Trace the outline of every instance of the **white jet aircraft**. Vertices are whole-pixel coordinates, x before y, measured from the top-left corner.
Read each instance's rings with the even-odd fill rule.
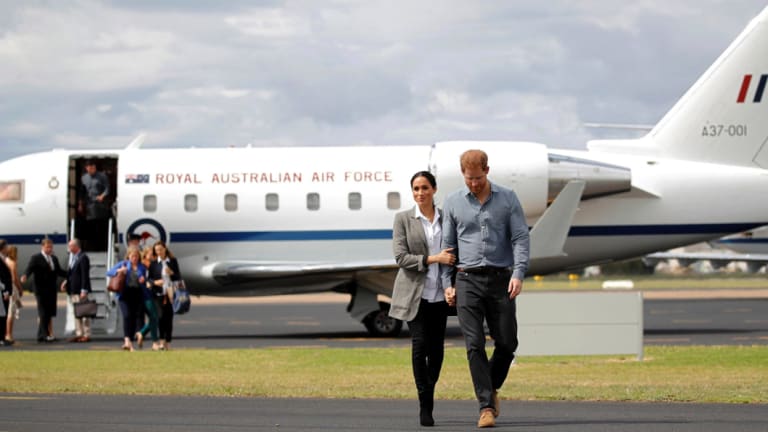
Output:
[[[733,262],[744,262],[747,266],[747,270],[753,273],[758,271],[768,263],[768,225],[736,234],[730,235],[708,242],[712,249],[693,252],[670,251],[653,253],[643,257],[643,261],[648,265],[654,266],[663,261],[676,260],[682,266],[686,267],[696,262],[708,261],[714,269],[722,268]]]
[[[390,295],[395,267],[391,244],[393,214],[413,205],[408,181],[414,172],[428,169],[438,177],[439,198],[463,185],[458,156],[467,149],[480,148],[489,154],[491,180],[517,191],[531,228],[532,258],[529,274],[543,274],[628,258],[720,237],[768,224],[768,94],[764,93],[768,76],[768,7],[759,14],[646,136],[633,140],[589,141],[586,151],[548,149],[545,145],[531,142],[485,141],[440,142],[430,146],[370,146],[348,147],[141,149],[141,138],[122,150],[86,151],[57,150],[20,157],[0,163],[0,237],[20,247],[22,269],[45,235],[55,240],[60,254],[67,239],[79,230],[75,198],[85,158],[95,158],[114,183],[115,235],[110,236],[110,253],[91,259],[111,264],[115,249],[123,251],[127,235],[137,233],[150,245],[156,238],[165,240],[178,259],[187,284],[196,295],[269,295],[333,290],[352,294],[348,311],[374,334],[396,334],[402,324],[386,318],[386,304],[379,304],[377,295]],[[101,300],[104,318],[115,315],[107,295]]]

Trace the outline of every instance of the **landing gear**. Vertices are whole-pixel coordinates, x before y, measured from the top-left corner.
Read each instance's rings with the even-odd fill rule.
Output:
[[[371,312],[364,318],[363,323],[370,334],[375,337],[395,337],[400,333],[403,324],[401,320],[396,319],[389,316],[388,313],[390,307],[389,303],[383,302],[378,302],[380,310]]]

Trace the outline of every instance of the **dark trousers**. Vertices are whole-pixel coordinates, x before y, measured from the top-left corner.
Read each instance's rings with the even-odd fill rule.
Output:
[[[160,317],[158,322],[159,338],[169,343],[172,341],[173,325],[173,318],[174,316],[172,304],[165,296],[161,301]]]
[[[119,300],[119,304],[123,320],[123,335],[130,340],[133,340],[135,335],[138,331],[137,322],[138,317],[142,314],[142,298],[135,296],[126,296],[124,293]]]
[[[458,272],[456,281],[457,313],[460,326],[465,338],[468,362],[476,396],[481,410],[485,408],[494,408],[491,393],[502,386],[506,378],[518,344],[517,334],[516,305],[514,300],[510,300],[507,291],[510,276],[508,272],[491,275]],[[484,320],[486,321],[495,346],[491,359],[488,359],[485,348]]]
[[[44,341],[49,334],[49,327],[53,318],[56,305],[55,300],[52,302],[54,306],[52,310],[47,303],[52,303],[47,301],[36,293],[36,300],[38,312],[38,320],[37,341]]]
[[[9,309],[10,301],[10,296],[9,294],[9,299],[3,299],[2,302],[2,306],[5,313],[0,321],[0,330],[2,338],[4,339],[6,333],[7,325],[7,318]]]
[[[448,307],[446,302],[430,303],[422,298],[418,312],[414,320],[408,322],[412,340],[412,365],[415,382],[420,402],[427,405],[422,407],[431,410],[435,384],[439,378],[444,356],[444,344]]]

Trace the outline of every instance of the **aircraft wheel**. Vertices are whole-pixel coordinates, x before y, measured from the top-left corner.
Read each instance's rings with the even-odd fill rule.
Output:
[[[372,312],[363,320],[363,323],[370,334],[375,337],[395,337],[400,333],[403,324],[402,321],[388,316],[388,313],[390,305],[385,302],[379,302],[380,310]]]

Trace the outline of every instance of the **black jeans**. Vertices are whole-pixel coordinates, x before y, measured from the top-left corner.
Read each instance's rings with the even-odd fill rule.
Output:
[[[174,316],[172,304],[165,295],[159,302],[159,313],[160,317],[158,322],[159,338],[166,341],[168,343],[172,343],[173,325],[173,318]]]
[[[518,344],[517,334],[516,305],[514,300],[510,300],[507,290],[510,278],[509,271],[491,275],[458,272],[456,282],[457,312],[460,326],[465,338],[468,362],[476,396],[481,410],[485,408],[494,408],[491,393],[502,386],[506,378]],[[491,336],[494,341],[494,351],[489,362],[485,348],[486,339],[483,325],[484,319],[487,323]]]
[[[414,320],[408,322],[412,338],[412,365],[415,382],[419,395],[431,395],[439,378],[444,356],[444,344],[448,307],[446,301],[430,303],[422,298],[418,312]]]

